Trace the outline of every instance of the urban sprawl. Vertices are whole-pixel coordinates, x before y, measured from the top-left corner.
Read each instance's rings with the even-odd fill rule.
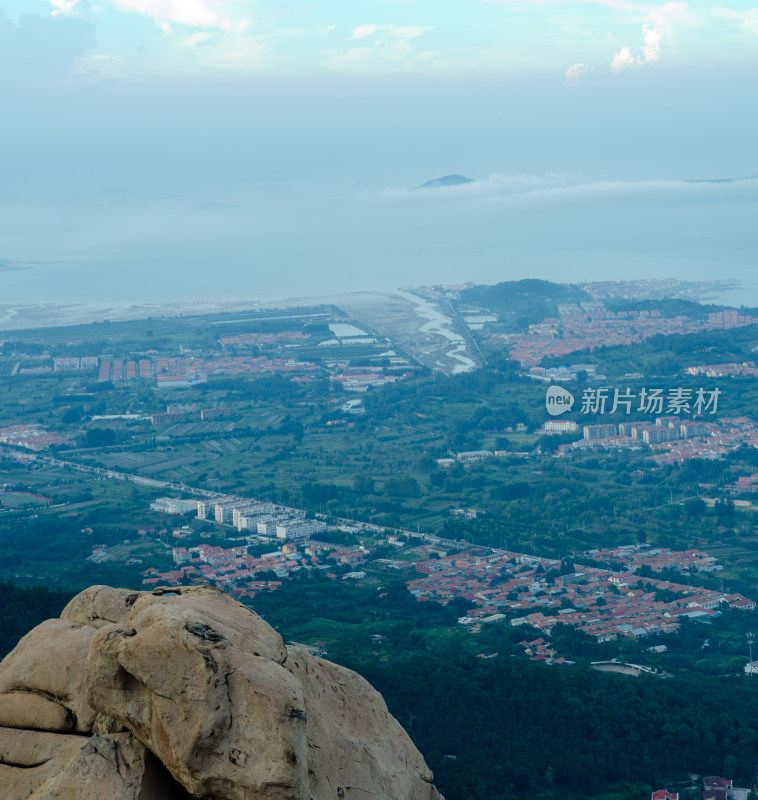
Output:
[[[591,550],[560,561],[516,552],[477,547],[450,552],[451,543],[374,526],[338,527],[373,539],[374,544],[339,545],[317,539],[334,527],[319,519],[307,519],[299,510],[238,498],[200,500],[163,498],[155,501],[150,509],[168,514],[191,514],[235,529],[240,538],[230,548],[203,544],[187,548],[178,543],[195,532],[189,525],[173,530],[173,570],[161,572],[152,566],[142,572],[144,585],[202,584],[212,581],[237,597],[251,597],[261,590],[274,591],[288,576],[303,569],[320,569],[331,579],[365,580],[369,564],[373,570],[414,571],[418,575],[405,581],[408,589],[418,600],[446,604],[455,598],[464,598],[471,606],[458,623],[470,627],[507,619],[513,627],[526,623],[549,636],[556,623],[578,628],[601,642],[676,632],[683,617],[707,622],[726,608],[753,611],[757,603],[745,596],[686,584],[686,575],[717,573],[724,569],[715,558],[700,550],[679,551],[643,544]],[[255,557],[249,554],[248,547],[268,543],[276,548]],[[89,557],[94,560],[107,559],[107,549],[100,547]],[[680,573],[682,582],[660,577]],[[396,552],[388,559],[387,546]]]

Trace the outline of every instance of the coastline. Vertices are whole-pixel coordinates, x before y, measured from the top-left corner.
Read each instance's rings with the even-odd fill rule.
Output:
[[[380,303],[390,297],[400,298],[420,308],[425,308],[424,299],[416,295],[409,297],[406,289],[387,291],[367,289],[348,293],[327,293],[323,295],[279,298],[263,297],[229,300],[162,301],[141,303],[96,301],[82,302],[0,303],[0,332],[6,332],[38,328],[79,325],[105,321],[119,322],[153,318],[164,318],[250,310],[255,311],[279,308],[292,308],[304,305],[332,305],[349,304],[357,299],[364,303],[374,301]],[[693,281],[692,299],[704,304],[758,307],[758,280],[723,279],[715,281]],[[464,371],[469,367],[464,360],[461,365]],[[429,316],[420,314],[429,323]]]

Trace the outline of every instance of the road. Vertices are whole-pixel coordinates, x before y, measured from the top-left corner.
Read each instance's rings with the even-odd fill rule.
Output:
[[[20,451],[6,446],[2,446],[7,455],[17,458],[17,460],[30,458],[37,462],[56,467],[68,468],[100,478],[132,482],[138,485],[154,488],[166,489],[207,498],[224,497],[221,493],[171,482],[148,478],[140,475],[112,470],[58,458],[30,451]]]

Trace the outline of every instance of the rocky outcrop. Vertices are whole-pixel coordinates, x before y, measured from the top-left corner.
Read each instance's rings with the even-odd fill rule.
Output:
[[[381,695],[356,673],[293,647],[285,665],[297,679],[302,689],[308,723],[306,727],[311,796],[315,798],[356,797],[374,796],[381,798],[417,798],[426,800],[439,797],[432,785],[432,773],[402,727],[389,713]]]
[[[49,620],[31,631],[0,665],[0,775],[3,800],[95,797],[144,800],[196,797],[211,800],[323,800],[341,798],[388,800],[441,800],[424,760],[374,689],[357,674],[294,647],[288,651],[279,635],[250,609],[210,586],[131,592],[99,586],[88,589],[70,602],[59,619]]]
[[[159,761],[132,734],[124,733],[86,737],[0,728],[0,792],[3,799],[30,798],[37,800],[80,800],[91,797],[106,800],[181,800],[191,797],[171,776]]]
[[[96,714],[87,701],[84,672],[91,641],[96,632],[94,628],[60,619],[52,619],[44,622],[26,635],[0,665],[0,712],[6,707],[9,716],[0,713],[0,725],[37,730],[68,731],[82,733],[90,733]],[[26,704],[26,694],[31,694]]]
[[[110,623],[116,623],[127,613],[140,594],[139,592],[99,585],[93,586],[77,595],[66,605],[61,614],[62,619],[92,627],[99,628]]]

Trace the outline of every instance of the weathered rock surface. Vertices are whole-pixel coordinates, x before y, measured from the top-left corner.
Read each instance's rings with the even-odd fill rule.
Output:
[[[0,695],[22,692],[34,694],[40,699],[26,705],[27,715],[25,719],[16,697],[0,700],[0,710],[6,704],[9,722],[0,714],[0,725],[41,730],[72,731],[90,733],[96,712],[88,705],[84,683],[84,669],[91,641],[96,631],[92,627],[60,619],[52,619],[44,622],[29,632],[0,664]],[[68,720],[61,719],[59,726],[53,724],[54,711],[39,700],[47,700],[59,705],[68,712]]]
[[[5,728],[0,727],[0,796],[10,799],[34,797],[34,792],[65,769],[78,755],[83,746],[87,743],[87,739],[82,736],[47,733]]]
[[[377,692],[357,674],[294,647],[288,652],[280,636],[250,609],[210,586],[131,592],[99,586],[81,593],[68,604],[60,619],[45,622],[28,634],[0,665],[0,753],[0,783],[3,800],[95,797],[142,800],[200,797],[210,800],[318,800],[373,797],[377,800],[440,800],[425,762]]]
[[[72,713],[59,702],[48,699],[41,695],[28,692],[10,692],[0,695],[0,718],[6,727],[46,731],[56,731],[67,732],[72,730],[75,724]]]
[[[107,624],[117,622],[126,614],[140,595],[139,592],[100,585],[96,585],[89,588],[74,597],[66,606],[61,613],[61,619],[67,620],[97,628]]]
[[[357,673],[328,661],[314,657],[304,650],[290,648],[286,666],[298,679],[305,698],[311,794],[315,798],[343,797],[348,798],[411,798],[415,800],[433,800],[440,796],[432,784],[432,774],[406,732],[389,712],[381,695]]]
[[[197,796],[209,795],[220,798],[271,797],[304,797],[307,784],[307,756],[303,697],[298,682],[281,664],[287,655],[281,638],[249,609],[214,589],[182,589],[182,594],[143,595],[119,623],[100,628],[93,639],[85,671],[90,705],[128,728],[155,753],[182,785]]]
[[[105,800],[180,800],[191,797],[174,782],[163,766],[141,743],[128,733],[87,737],[14,730],[0,728],[0,790],[2,798],[28,798],[32,800],[78,800],[91,797],[99,797]]]

